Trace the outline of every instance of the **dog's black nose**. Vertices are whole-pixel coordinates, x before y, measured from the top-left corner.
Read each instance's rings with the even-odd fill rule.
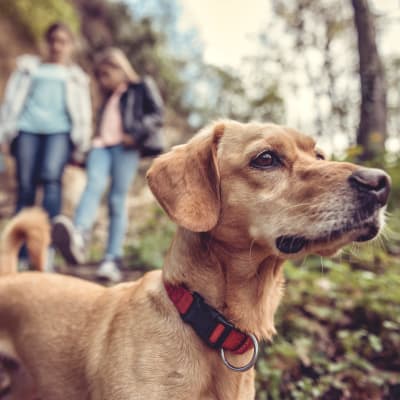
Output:
[[[386,204],[390,192],[391,184],[391,180],[389,176],[383,171],[379,169],[369,168],[360,168],[354,172],[349,178],[350,185],[358,190],[359,192],[368,193],[374,196],[376,199],[382,206]]]

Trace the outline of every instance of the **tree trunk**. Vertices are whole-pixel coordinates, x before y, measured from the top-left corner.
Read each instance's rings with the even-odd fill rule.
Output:
[[[369,9],[368,0],[351,0],[354,11],[354,20],[358,38],[359,62],[359,69],[361,85],[361,99],[360,122],[357,134],[357,144],[363,147],[362,159],[370,159],[378,155],[383,153],[386,134],[387,117],[386,96],[386,86],[384,72],[380,56],[379,55],[376,42],[376,35],[373,17]]]

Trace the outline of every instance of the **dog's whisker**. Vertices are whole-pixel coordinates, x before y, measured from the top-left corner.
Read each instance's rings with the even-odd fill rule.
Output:
[[[249,258],[251,261],[252,257],[252,249],[255,242],[255,239],[253,239],[250,244],[249,253]]]
[[[321,273],[323,276],[324,272],[324,260],[322,256],[320,257],[321,267]]]
[[[306,266],[307,258],[308,260],[308,255],[306,255],[303,259],[301,264],[300,267],[300,268],[304,268],[302,267]]]
[[[382,235],[383,235],[389,239],[400,240],[400,232],[395,230],[390,226],[387,224],[386,223],[384,227],[382,230]]]

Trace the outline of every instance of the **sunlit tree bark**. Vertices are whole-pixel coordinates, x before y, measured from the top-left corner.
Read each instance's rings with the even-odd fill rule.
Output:
[[[361,87],[361,95],[360,122],[357,134],[357,143],[363,147],[362,159],[369,159],[380,154],[384,151],[384,144],[386,135],[387,121],[386,90],[386,86],[383,65],[377,47],[374,19],[369,8],[368,0],[351,0],[354,11],[354,21],[358,39],[359,63],[359,68]]]

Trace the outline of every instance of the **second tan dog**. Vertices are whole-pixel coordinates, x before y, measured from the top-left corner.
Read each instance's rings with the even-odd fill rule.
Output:
[[[275,332],[273,318],[283,292],[282,262],[286,259],[313,253],[330,255],[349,242],[368,240],[376,236],[382,224],[382,210],[389,196],[390,179],[383,171],[361,168],[352,164],[326,161],[311,139],[293,130],[270,124],[242,124],[231,121],[223,121],[206,128],[185,145],[179,146],[155,161],[148,174],[150,188],[166,212],[179,226],[162,271],[149,272],[139,281],[106,288],[73,278],[46,274],[26,273],[0,278],[0,359],[10,378],[7,399],[75,400],[79,399],[118,400],[169,400],[206,399],[245,400],[254,398],[254,367],[240,374],[226,367],[220,357],[220,346],[229,349],[222,337],[233,330],[244,333],[246,340],[232,350],[236,354],[226,351],[229,364],[237,366],[249,364],[256,338],[269,340]],[[179,291],[186,293],[198,292],[212,308],[222,314],[212,314],[217,322],[206,335],[194,305],[186,295],[179,297]],[[208,346],[180,314],[189,322],[194,322],[208,341]],[[17,394],[25,387],[25,398]],[[197,307],[204,311],[204,304]]]
[[[47,214],[41,208],[29,208],[22,211],[14,217],[11,223],[7,226],[2,235],[0,241],[0,276],[16,272],[17,268],[17,260],[18,252],[23,243],[26,243],[31,263],[34,268],[39,271],[43,271],[47,260],[47,249],[50,244],[50,225]]]

